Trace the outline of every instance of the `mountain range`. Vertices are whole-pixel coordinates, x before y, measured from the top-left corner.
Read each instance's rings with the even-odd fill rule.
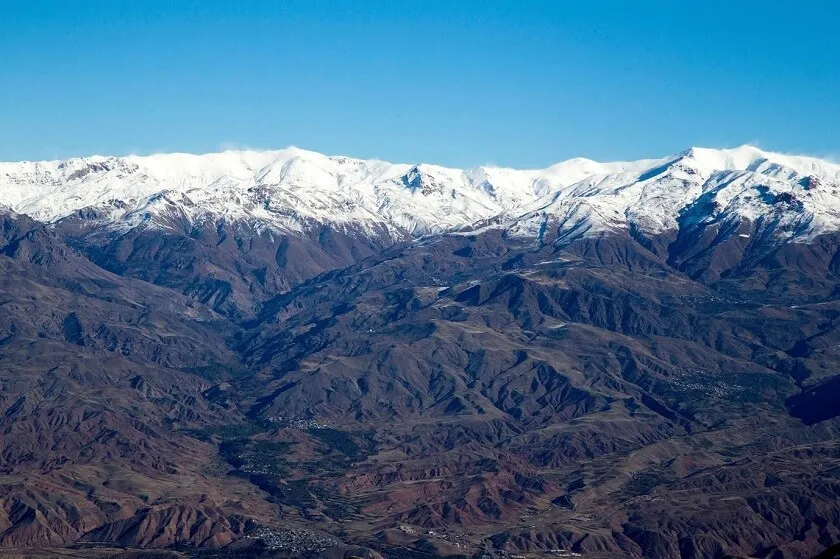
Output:
[[[92,157],[50,162],[0,164],[2,205],[41,221],[56,222],[82,210],[96,213],[96,220],[123,229],[141,225],[188,228],[205,221],[245,221],[281,231],[301,231],[316,224],[360,228],[372,235],[384,230],[395,236],[414,237],[502,225],[520,236],[533,236],[547,219],[592,233],[630,227],[651,235],[677,229],[680,216],[690,212],[695,219],[737,220],[779,217],[794,238],[838,229],[837,183],[840,178],[840,166],[816,159],[770,153],[748,146],[725,150],[693,148],[668,158],[606,164],[580,158],[532,171],[485,167],[463,170],[424,164],[400,164],[327,156],[294,148],[280,151],[233,151],[203,155],[169,154],[140,157]],[[778,207],[782,202],[798,210],[796,217]]]
[[[614,164],[576,158],[541,170],[459,169],[328,156],[299,149],[72,159],[65,161],[0,163],[0,555],[73,553],[73,557],[142,556],[149,547],[174,557],[498,557],[521,556],[810,558],[840,538],[840,164],[744,146],[720,150],[692,148],[670,157]]]

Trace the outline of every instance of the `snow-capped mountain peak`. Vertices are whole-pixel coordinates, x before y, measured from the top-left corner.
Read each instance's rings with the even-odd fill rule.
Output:
[[[51,223],[83,210],[93,210],[98,219],[114,227],[168,226],[174,213],[187,221],[242,220],[283,230],[299,230],[320,223],[387,229],[412,236],[466,230],[490,223],[509,228],[512,234],[533,235],[547,220],[593,234],[599,231],[632,227],[652,234],[677,229],[682,215],[701,212],[695,219],[758,219],[769,216],[778,222],[794,221],[802,225],[795,234],[807,236],[840,229],[840,166],[819,159],[773,153],[747,145],[731,149],[692,148],[670,157],[629,162],[602,163],[578,157],[537,171],[482,166],[465,170],[426,164],[399,164],[326,155],[296,148],[272,151],[230,151],[200,155],[180,153],[121,157],[92,156],[61,161],[0,163],[0,205]]]

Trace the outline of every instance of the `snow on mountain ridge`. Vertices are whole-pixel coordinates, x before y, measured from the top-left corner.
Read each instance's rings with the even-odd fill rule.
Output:
[[[274,228],[299,230],[311,223],[352,224],[369,228],[385,228],[413,236],[470,229],[484,223],[506,224],[513,234],[536,235],[548,220],[588,233],[632,226],[653,233],[676,229],[681,215],[703,198],[710,208],[702,219],[757,219],[762,216],[808,224],[800,236],[840,229],[840,166],[813,158],[765,152],[750,145],[732,149],[693,148],[671,157],[630,162],[601,163],[579,157],[538,171],[481,166],[464,170],[425,164],[412,165],[325,155],[296,148],[273,151],[229,151],[201,155],[179,154],[117,157],[95,156],[64,161],[0,163],[0,205],[51,223],[90,207],[116,228],[134,227],[142,223],[166,227],[174,214],[189,221],[224,219],[253,221]]]

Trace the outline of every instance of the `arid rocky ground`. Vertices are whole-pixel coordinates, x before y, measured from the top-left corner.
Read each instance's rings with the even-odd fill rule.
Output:
[[[688,230],[654,238],[617,234],[577,240],[542,238],[540,244],[517,242],[496,231],[436,237],[413,243],[324,229],[307,237],[277,238],[224,226],[185,231],[135,230],[121,237],[67,219],[58,227],[43,226],[22,216],[4,216],[0,232],[0,557],[541,557],[577,553],[585,557],[813,557],[840,539],[840,236],[823,236],[810,245],[761,243],[736,236],[720,242],[711,231]],[[742,224],[758,239],[760,224]]]

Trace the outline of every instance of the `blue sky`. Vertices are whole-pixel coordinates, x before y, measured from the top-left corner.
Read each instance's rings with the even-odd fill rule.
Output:
[[[78,1],[1,0],[0,5],[0,160],[60,158],[95,153],[119,154],[170,151],[207,152],[229,147],[269,148],[293,145],[333,154],[469,166],[487,163],[532,168],[580,155],[605,160],[661,156],[695,145],[718,147],[754,143],[768,149],[836,157],[840,150],[840,41],[836,40],[840,1],[704,1],[696,2],[427,0],[283,1],[216,2],[211,0]]]

